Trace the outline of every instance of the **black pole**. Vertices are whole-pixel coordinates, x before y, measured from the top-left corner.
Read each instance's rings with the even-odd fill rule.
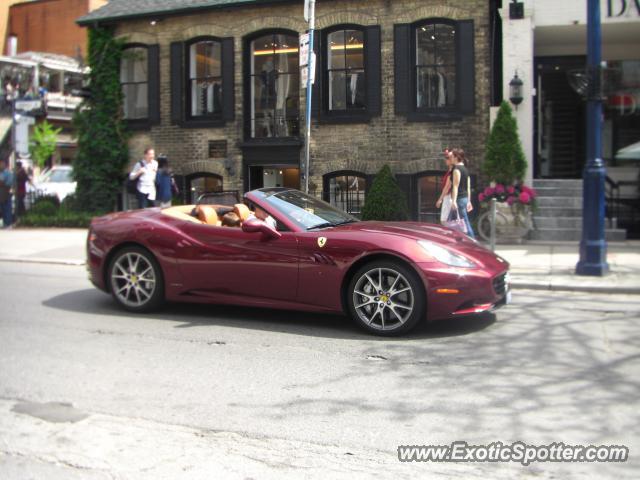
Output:
[[[601,37],[600,0],[588,0],[587,5],[588,10],[587,23],[587,69],[589,82],[587,104],[587,161],[583,174],[583,215],[582,238],[580,245],[580,259],[576,267],[576,274],[581,275],[601,276],[608,272],[609,268],[606,258],[607,246],[605,236],[605,180],[606,174],[602,158],[602,95],[601,72]]]

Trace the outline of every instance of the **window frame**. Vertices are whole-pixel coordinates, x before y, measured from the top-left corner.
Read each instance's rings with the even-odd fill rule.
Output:
[[[322,196],[323,200],[332,205],[331,200],[330,183],[332,179],[345,176],[348,177],[357,177],[365,180],[364,197],[360,212],[356,214],[345,210],[348,214],[360,216],[370,189],[374,176],[365,173],[360,171],[352,170],[336,170],[323,175],[323,183]]]
[[[147,86],[147,93],[146,104],[147,112],[145,117],[139,118],[128,118],[124,117],[124,107],[123,110],[123,119],[131,129],[146,129],[150,127],[151,123],[151,114],[150,81],[150,71],[149,67],[150,61],[150,45],[141,43],[128,43],[123,46],[122,53],[123,55],[128,50],[139,48],[145,49],[146,53],[146,69],[147,71],[146,82],[129,82],[123,83],[119,80],[124,105],[124,93],[123,89],[124,85],[140,84],[145,83]],[[122,69],[122,58],[120,64],[119,77]]]
[[[457,116],[460,115],[460,82],[458,78],[460,74],[459,44],[460,40],[459,33],[459,22],[453,19],[437,17],[423,19],[411,24],[410,33],[411,61],[410,67],[411,69],[411,111],[422,116],[443,117]],[[427,67],[417,65],[417,35],[418,29],[426,26],[442,24],[453,27],[456,33],[454,45],[454,50],[455,58],[453,63],[445,64],[448,66],[454,65],[455,69],[456,80],[455,89],[455,105],[444,107],[418,107],[416,100],[418,91],[417,76],[418,69]],[[439,66],[435,63],[433,66]]]
[[[367,71],[368,62],[367,33],[366,26],[355,24],[337,24],[326,28],[321,31],[321,46],[322,102],[321,108],[323,117],[327,120],[343,121],[347,122],[352,121],[356,122],[367,121],[371,118],[369,93],[367,88],[368,82],[367,76],[372,73]],[[349,71],[345,63],[345,68],[329,70],[329,35],[338,32],[347,30],[353,30],[361,32],[363,40],[363,60],[362,69],[364,73],[364,87],[363,87],[365,107],[360,109],[330,110],[330,97],[329,93],[330,87],[330,71]]]
[[[302,129],[302,114],[300,96],[300,73],[298,69],[296,79],[298,86],[298,110],[297,114],[298,124],[298,135],[263,137],[253,137],[251,134],[252,128],[252,105],[254,100],[251,95],[253,78],[255,75],[251,75],[251,63],[252,59],[251,50],[251,43],[261,37],[269,35],[288,35],[295,37],[298,50],[298,64],[299,62],[299,32],[283,28],[271,28],[253,32],[243,37],[243,70],[242,74],[243,88],[243,103],[244,125],[243,124],[245,142],[249,144],[262,143],[266,144],[289,145],[298,145],[303,134]]]
[[[185,190],[187,194],[187,204],[195,204],[198,198],[193,198],[192,185],[192,181],[202,178],[213,178],[217,179],[220,183],[220,191],[224,191],[224,177],[218,174],[210,172],[204,172],[200,171],[189,174],[184,177],[185,186]]]
[[[223,117],[225,88],[224,81],[224,68],[223,39],[219,37],[211,36],[207,35],[194,37],[184,42],[184,61],[183,70],[185,86],[184,103],[183,109],[185,123],[197,124],[202,123],[210,124],[211,123],[224,123]],[[207,78],[219,78],[221,87],[220,106],[220,112],[216,113],[201,115],[192,115],[191,111],[192,95],[192,81],[190,69],[191,61],[191,47],[196,44],[209,41],[213,41],[218,43],[220,50],[220,77],[204,77]]]

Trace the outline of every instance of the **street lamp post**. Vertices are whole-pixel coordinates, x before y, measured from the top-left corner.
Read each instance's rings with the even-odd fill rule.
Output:
[[[308,73],[306,87],[306,114],[305,118],[306,122],[305,143],[304,174],[304,189],[305,193],[309,193],[310,152],[311,128],[312,83],[313,75],[312,69],[316,67],[312,62],[314,53],[313,49],[314,41],[315,19],[315,4],[316,0],[305,0],[305,16],[309,23],[309,42],[307,64]]]
[[[587,160],[583,174],[583,218],[582,237],[580,245],[580,259],[576,266],[576,274],[581,275],[601,276],[608,272],[609,268],[606,258],[607,247],[604,228],[605,214],[605,178],[606,174],[602,158],[602,142],[601,138],[602,112],[601,46],[600,0],[587,0],[587,70],[589,79],[587,105]]]

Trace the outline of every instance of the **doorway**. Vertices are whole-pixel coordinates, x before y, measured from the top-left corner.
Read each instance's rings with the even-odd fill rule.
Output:
[[[299,168],[292,168],[289,166],[249,166],[249,186],[248,190],[252,190],[260,188],[280,187],[300,189],[300,173]]]

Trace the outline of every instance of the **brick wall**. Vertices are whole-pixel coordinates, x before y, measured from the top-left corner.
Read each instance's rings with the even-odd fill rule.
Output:
[[[461,146],[467,151],[472,170],[476,169],[482,159],[488,126],[490,85],[489,56],[489,6],[485,0],[345,0],[338,2],[318,2],[316,14],[318,29],[338,24],[380,25],[382,36],[382,115],[362,124],[313,125],[311,152],[312,183],[322,186],[322,175],[336,170],[351,169],[369,174],[377,172],[385,163],[389,163],[395,173],[415,173],[425,170],[442,169],[442,147]],[[206,171],[224,176],[225,188],[242,188],[242,152],[238,144],[243,141],[243,37],[256,31],[269,28],[284,28],[302,32],[306,27],[302,14],[302,1],[294,4],[232,9],[167,18],[153,26],[148,20],[121,23],[115,32],[131,41],[160,45],[160,69],[161,123],[148,131],[135,133],[130,143],[131,163],[141,157],[145,145],[153,145],[158,152],[167,153],[176,172],[185,175],[199,171]],[[454,19],[473,19],[475,31],[475,114],[454,121],[410,122],[394,113],[394,90],[393,25],[399,23],[409,23],[431,17],[444,17]],[[172,41],[185,41],[200,35],[231,36],[235,38],[235,121],[219,128],[187,129],[170,124],[169,46]],[[228,139],[228,156],[236,163],[235,174],[229,178],[223,166],[223,159],[208,159],[208,141]],[[301,89],[300,105],[304,108],[304,90]]]

